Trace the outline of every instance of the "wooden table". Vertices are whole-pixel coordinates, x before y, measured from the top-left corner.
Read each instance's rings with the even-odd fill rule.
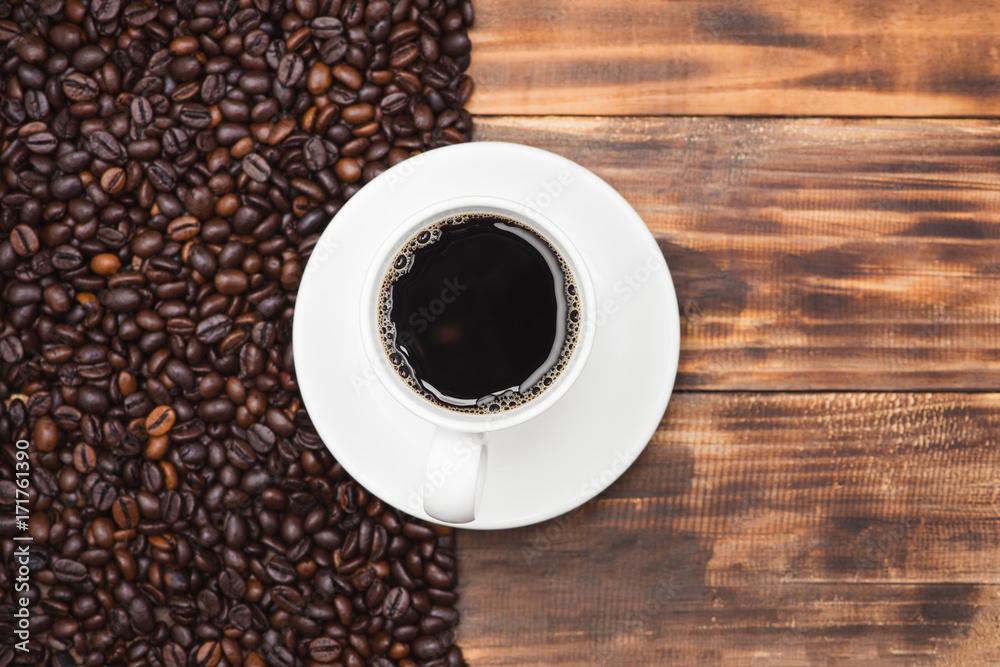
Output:
[[[682,351],[676,392],[655,436],[635,465],[602,495],[566,517],[521,530],[460,534],[462,613],[459,641],[472,665],[1000,665],[1000,123],[987,119],[1000,111],[1000,2],[908,0],[754,0],[665,2],[652,0],[476,0],[473,63],[476,138],[527,143],[563,154],[598,173],[621,192],[654,231],[670,267],[682,309]]]

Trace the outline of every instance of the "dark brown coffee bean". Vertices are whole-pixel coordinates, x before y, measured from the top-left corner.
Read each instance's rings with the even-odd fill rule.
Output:
[[[93,0],[90,7],[90,11],[95,20],[105,23],[110,22],[117,18],[121,10],[121,0]]]
[[[413,653],[418,659],[426,660],[439,657],[445,653],[446,647],[438,636],[420,636],[411,643]]]
[[[106,512],[112,509],[114,501],[117,497],[117,490],[108,482],[102,480],[97,482],[91,490],[90,500],[92,505],[101,512]]]
[[[92,153],[99,158],[106,161],[122,161],[127,157],[124,149],[113,135],[108,132],[102,130],[98,130],[90,135],[89,141],[88,145]]]
[[[279,608],[292,614],[296,614],[301,613],[305,606],[304,600],[301,594],[294,588],[287,586],[275,586],[271,593],[272,600]]]
[[[201,402],[198,406],[197,411],[199,418],[208,423],[216,423],[227,422],[233,419],[235,415],[235,406],[229,398],[225,397],[221,397]]]
[[[243,159],[242,165],[244,173],[255,181],[261,182],[265,182],[270,178],[271,172],[271,167],[263,157],[256,153],[251,153]]]
[[[246,582],[233,567],[227,567],[219,576],[219,587],[223,594],[232,599],[242,599],[246,593]]]
[[[161,150],[160,142],[154,139],[146,139],[132,142],[127,145],[126,149],[129,157],[141,160],[149,160],[160,154]]]
[[[25,139],[24,144],[32,153],[47,155],[53,153],[56,149],[58,145],[58,140],[51,132],[39,132],[30,135]]]
[[[49,189],[53,197],[61,201],[69,201],[78,197],[85,192],[81,178],[75,174],[66,174],[52,179]]]
[[[65,583],[80,583],[86,580],[88,576],[87,567],[81,563],[67,558],[58,558],[53,561],[52,570],[57,581]]]
[[[77,404],[79,408],[85,412],[102,415],[109,409],[111,402],[106,392],[98,387],[93,385],[84,385],[79,388],[77,394]]]
[[[309,646],[309,658],[317,663],[326,664],[333,663],[340,657],[342,650],[341,644],[335,639],[331,637],[319,637],[310,641]]]
[[[172,524],[180,519],[182,510],[182,499],[179,493],[174,490],[167,490],[160,499],[159,509],[160,515],[163,521]]]
[[[112,514],[116,524],[123,529],[128,529],[133,528],[138,524],[140,517],[138,506],[135,500],[127,496],[117,498],[112,507]]]
[[[83,264],[83,256],[77,248],[69,245],[60,245],[54,249],[51,259],[53,266],[59,270],[70,271],[77,268]]]
[[[460,29],[448,33],[444,36],[441,42],[441,50],[448,55],[454,57],[462,56],[468,53],[471,49],[471,43],[465,30]]]
[[[66,76],[62,82],[62,91],[68,99],[74,102],[83,102],[92,100],[96,98],[100,92],[100,88],[94,79],[81,72],[75,72]]]
[[[316,39],[325,40],[339,35],[344,32],[344,27],[342,22],[338,18],[331,16],[319,16],[311,21],[312,34]]]
[[[201,99],[204,104],[209,106],[217,104],[224,98],[226,90],[226,84],[224,76],[220,73],[210,73],[205,78],[201,85],[200,92]]]
[[[401,618],[406,614],[410,607],[410,596],[408,591],[400,585],[389,590],[382,604],[383,613],[389,618],[393,620],[397,620]]]
[[[23,358],[24,354],[23,344],[17,336],[12,335],[0,340],[0,358],[10,364],[15,364]]]
[[[282,57],[276,74],[278,82],[282,85],[290,88],[293,87],[302,79],[306,72],[305,63],[302,57],[295,53],[289,53]]]
[[[213,315],[198,323],[196,327],[195,334],[200,341],[205,344],[214,344],[219,342],[229,334],[233,327],[233,322],[231,318],[222,313]]]
[[[34,230],[29,225],[16,225],[10,234],[10,242],[14,252],[23,257],[31,255],[38,252],[40,246],[38,237]]]
[[[148,166],[146,172],[150,182],[155,189],[161,192],[169,192],[173,190],[176,184],[176,173],[173,167],[169,163],[159,158]]]
[[[189,102],[181,106],[178,115],[179,121],[185,126],[196,129],[204,129],[209,127],[212,122],[212,117],[210,111],[203,105]]]
[[[100,298],[101,304],[110,311],[114,313],[124,313],[136,310],[142,302],[142,296],[137,290],[130,288],[117,288],[107,290],[101,293]]]

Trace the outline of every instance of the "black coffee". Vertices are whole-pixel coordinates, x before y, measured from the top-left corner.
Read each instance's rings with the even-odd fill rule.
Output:
[[[485,413],[511,409],[540,394],[559,376],[576,343],[580,317],[579,295],[566,263],[548,242],[515,220],[492,214],[479,213],[456,216],[430,225],[408,241],[387,273],[382,286],[379,319],[385,350],[398,372],[413,389],[433,401],[461,412]]]

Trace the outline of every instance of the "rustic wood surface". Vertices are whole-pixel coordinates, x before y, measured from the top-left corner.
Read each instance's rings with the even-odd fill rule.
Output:
[[[994,116],[1000,113],[1000,56],[995,37],[1000,29],[1000,3],[996,0],[934,2],[930,0],[690,0],[682,3],[659,0],[537,0],[530,2],[477,0],[472,72],[478,91],[470,109],[479,114],[629,114],[875,116]]]
[[[1000,665],[1000,392],[1000,356],[1000,123],[982,119],[1000,111],[1000,2],[721,0],[658,1],[544,0],[528,3],[476,0],[473,63],[477,139],[528,143],[566,155],[600,174],[635,206],[660,243],[677,289],[684,324],[677,391],[650,446],[621,480],[577,511],[535,527],[460,536],[462,612],[459,641],[473,667],[528,665],[616,667],[647,665]]]
[[[461,535],[463,621],[460,642],[472,665],[607,665],[706,664],[743,665],[869,664],[912,665],[1000,663],[1000,530],[997,525],[1000,512],[1000,394],[828,393],[698,393],[676,394],[651,444],[632,468],[604,494],[570,514],[530,528]]]
[[[476,139],[513,141],[542,147],[576,160],[607,180],[634,206],[660,242],[675,284],[683,316],[682,354],[678,384],[680,388],[779,390],[1000,389],[1000,124],[990,120],[911,120],[503,117],[478,119]]]

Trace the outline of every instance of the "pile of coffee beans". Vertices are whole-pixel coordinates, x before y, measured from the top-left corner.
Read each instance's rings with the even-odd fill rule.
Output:
[[[290,341],[296,289],[319,234],[347,199],[382,171],[422,151],[470,139],[469,27],[474,17],[469,0],[18,0],[0,3],[0,554],[0,664],[189,667],[335,665],[453,666],[465,664],[454,639],[456,612],[454,534],[390,509],[351,479],[325,449],[300,402]],[[30,653],[14,652],[14,557],[12,535],[30,536]],[[16,526],[15,442],[30,442],[30,528]]]

